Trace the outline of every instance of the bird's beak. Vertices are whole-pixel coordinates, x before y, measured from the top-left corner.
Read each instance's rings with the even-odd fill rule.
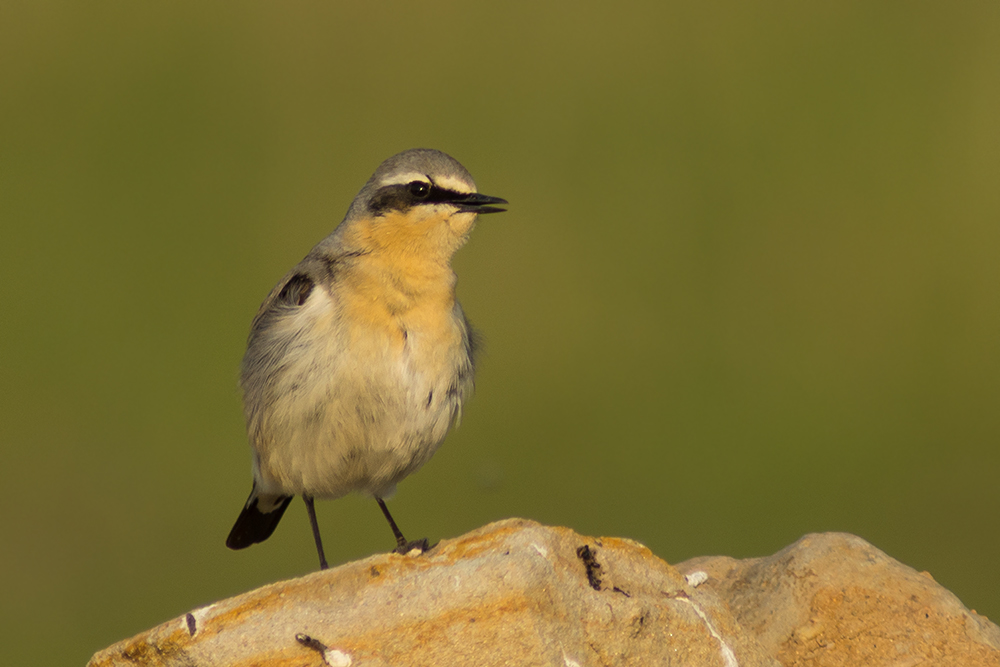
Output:
[[[495,204],[506,205],[509,203],[503,198],[493,197],[478,193],[472,193],[455,196],[448,201],[458,207],[461,212],[471,212],[479,214],[502,212],[507,210],[493,205]]]

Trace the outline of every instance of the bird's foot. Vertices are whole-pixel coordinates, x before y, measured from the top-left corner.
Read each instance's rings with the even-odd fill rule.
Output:
[[[427,538],[423,538],[423,539],[402,543],[397,546],[393,551],[396,553],[404,555],[410,554],[416,551],[415,555],[419,555],[431,549]]]

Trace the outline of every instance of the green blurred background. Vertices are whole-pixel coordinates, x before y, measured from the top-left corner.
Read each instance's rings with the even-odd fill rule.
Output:
[[[0,634],[7,664],[80,664],[100,648],[206,603],[317,568],[302,502],[297,500],[270,541],[237,554],[222,544],[251,486],[236,378],[250,320],[273,283],[340,220],[351,199],[381,160],[407,147],[439,147],[465,163],[484,192],[510,199],[510,213],[484,219],[456,261],[464,307],[487,341],[476,393],[462,423],[428,467],[402,484],[390,506],[407,535],[442,539],[512,515],[642,541],[670,562],[706,554],[769,555],[812,530],[853,532],[952,589],[969,607],[1000,618],[1000,260],[1000,4],[987,2],[785,3],[397,3],[265,2],[77,3],[41,1],[0,5],[0,277],[4,288],[0,332],[0,480],[7,506],[0,546]],[[391,548],[391,536],[373,501],[351,498],[318,505],[332,563]]]

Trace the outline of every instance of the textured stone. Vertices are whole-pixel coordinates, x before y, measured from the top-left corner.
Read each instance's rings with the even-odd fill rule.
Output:
[[[564,667],[610,665],[776,666],[781,665],[1000,665],[1000,628],[965,609],[957,599],[926,576],[896,562],[861,539],[843,534],[810,535],[771,557],[739,561],[723,557],[699,558],[671,567],[638,543],[620,538],[587,538],[565,529],[514,519],[483,527],[421,555],[385,554],[269,586],[196,610],[97,653],[89,665],[328,665],[332,667],[403,665],[555,665]]]
[[[897,667],[924,665],[930,667],[1000,665],[1000,628],[982,616],[967,610],[957,598],[930,577],[898,562],[860,538],[848,533],[810,534],[770,557],[739,561],[725,557],[701,557],[676,565],[680,572],[703,571],[709,575],[707,585],[726,601],[736,621],[759,641],[769,655],[775,656],[783,666],[891,665]]]

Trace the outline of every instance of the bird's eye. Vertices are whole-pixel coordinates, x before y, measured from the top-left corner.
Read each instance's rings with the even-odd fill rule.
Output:
[[[424,181],[413,181],[408,184],[408,190],[413,196],[419,199],[424,199],[430,194],[431,186],[430,184]]]

